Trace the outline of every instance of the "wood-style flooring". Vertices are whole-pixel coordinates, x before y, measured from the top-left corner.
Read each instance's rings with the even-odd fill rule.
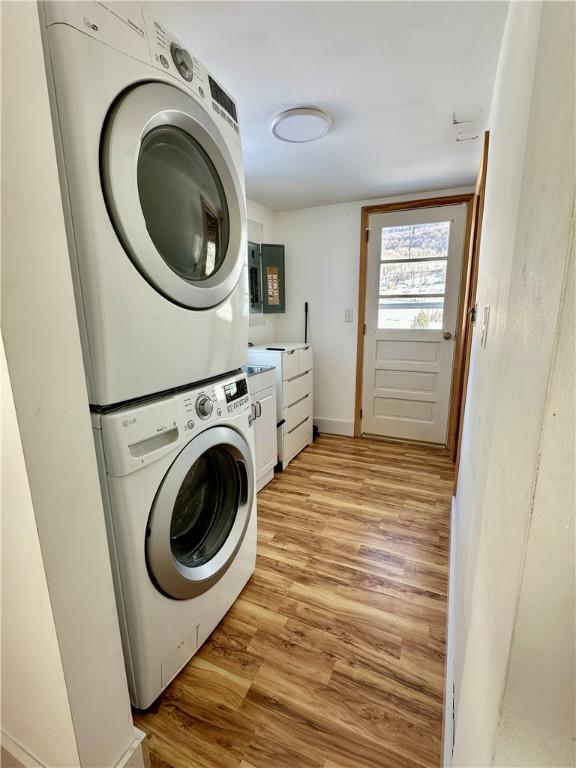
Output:
[[[432,768],[440,765],[441,754],[450,503],[454,469],[447,451],[438,448],[323,435],[258,495],[258,557],[256,571],[235,605],[203,647],[147,713],[135,713],[135,723],[147,733],[151,768]]]

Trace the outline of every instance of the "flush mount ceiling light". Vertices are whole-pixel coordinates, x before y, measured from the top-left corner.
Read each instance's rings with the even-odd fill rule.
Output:
[[[284,111],[274,117],[271,124],[271,129],[274,135],[282,141],[294,143],[302,143],[314,141],[324,136],[329,130],[332,125],[332,117],[321,109],[309,107],[300,107]]]

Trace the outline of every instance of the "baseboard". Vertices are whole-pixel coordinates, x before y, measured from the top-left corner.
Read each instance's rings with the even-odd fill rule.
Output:
[[[314,418],[314,423],[318,428],[321,433],[333,434],[354,437],[354,424],[353,420],[346,420],[326,418]]]
[[[40,762],[26,750],[2,731],[0,738],[1,744],[1,756],[0,765],[4,768],[45,768],[44,764]]]
[[[274,466],[263,476],[258,479],[256,488],[258,494],[274,477]]]
[[[45,764],[41,762],[2,731],[0,738],[1,742],[1,754],[0,765],[3,768],[46,768]],[[145,760],[143,752],[143,741],[147,735],[135,726],[134,731],[134,738],[130,745],[115,765],[114,768],[145,768],[148,764]]]
[[[134,727],[135,736],[129,747],[115,765],[114,768],[145,768],[149,765],[149,761],[143,747],[146,734],[138,728]]]
[[[442,764],[443,768],[451,768],[454,736],[454,706],[455,656],[455,639],[456,617],[455,612],[456,604],[455,593],[457,585],[455,570],[456,568],[457,514],[455,497],[452,497],[450,535],[450,551],[447,622],[444,707],[443,724],[443,753]]]

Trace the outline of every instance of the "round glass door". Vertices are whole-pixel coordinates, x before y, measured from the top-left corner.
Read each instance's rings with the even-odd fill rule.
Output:
[[[142,140],[138,162],[137,181],[140,200],[148,232],[160,255],[169,267],[186,280],[195,281],[205,280],[218,271],[223,264],[229,242],[229,215],[225,192],[216,168],[198,141],[182,129],[168,125],[153,129]]]
[[[175,559],[186,567],[196,567],[201,566],[213,559],[220,550],[228,538],[236,517],[240,499],[246,484],[244,468],[240,469],[236,460],[229,451],[220,445],[209,449],[198,458],[188,472],[180,488],[174,506],[170,528],[171,551]]]
[[[150,575],[160,590],[166,595],[181,599],[193,597],[206,591],[223,575],[231,563],[243,540],[251,512],[254,495],[253,467],[249,446],[239,433],[228,427],[212,427],[191,440],[174,461],[163,479],[153,504],[148,523],[146,553]]]
[[[108,211],[119,239],[128,255],[147,281],[168,299],[186,308],[205,309],[217,305],[226,299],[235,288],[242,273],[245,260],[246,213],[243,186],[229,148],[222,134],[207,110],[179,88],[162,83],[147,83],[133,88],[119,98],[108,116],[102,136],[101,157],[102,183]]]

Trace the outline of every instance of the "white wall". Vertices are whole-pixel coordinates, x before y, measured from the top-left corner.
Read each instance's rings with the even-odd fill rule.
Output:
[[[132,723],[118,625],[75,308],[49,107],[37,3],[2,3],[2,331],[38,536],[65,681],[79,760],[73,760],[65,710],[60,729],[70,760],[54,763],[50,750],[58,733],[50,733],[53,717],[63,710],[62,691],[56,683],[53,704],[43,700],[42,712],[30,701],[24,714],[17,692],[33,690],[36,662],[19,659],[19,680],[10,677],[3,722],[22,743],[37,750],[36,758],[48,766],[113,766],[135,745],[136,733]],[[30,513],[22,484],[7,489],[17,495],[8,501]],[[37,582],[39,601],[45,598],[41,580]],[[22,639],[22,654],[26,651],[28,639]],[[23,573],[30,564],[21,562]]]
[[[2,686],[1,690],[2,740],[10,739],[9,751],[16,744],[32,758],[52,766],[77,766],[79,759],[57,636],[50,601],[11,388],[2,343],[2,447],[2,525],[2,614],[1,650]]]
[[[483,493],[490,456],[489,450],[495,422],[495,402],[498,395],[500,366],[503,350],[508,293],[512,276],[513,258],[525,153],[527,132],[540,19],[540,3],[524,7],[517,5],[510,13],[504,35],[493,99],[486,196],[481,246],[479,279],[477,292],[480,317],[485,305],[492,304],[487,350],[480,351],[478,325],[474,333],[459,477],[458,506],[461,510],[457,527],[459,540],[457,548],[459,581],[461,585],[456,598],[457,629],[455,662],[457,705],[463,668],[477,546],[483,500]],[[511,77],[516,77],[516,87],[509,94]]]
[[[278,240],[286,245],[286,314],[278,317],[278,341],[303,341],[304,327],[304,302],[309,301],[309,339],[314,345],[315,358],[314,405],[315,421],[323,431],[352,435],[354,418],[357,318],[361,208],[365,205],[470,192],[469,188],[420,193],[385,199],[359,201],[276,213],[276,233]],[[345,308],[353,308],[354,321],[350,323],[344,321]]]
[[[576,670],[575,665],[575,548],[574,544],[575,488],[574,478],[575,456],[575,327],[574,241],[573,243],[549,394],[544,420],[532,514],[524,570],[494,762],[498,766],[554,766],[561,767],[574,765],[575,691]]]
[[[276,237],[275,212],[263,205],[247,199],[247,215],[249,224],[248,239],[256,242],[273,243],[277,242]],[[270,315],[259,314],[250,316],[249,341],[256,345],[266,344],[275,340],[277,331],[277,315]],[[254,229],[253,224],[259,225]],[[253,229],[259,230],[255,233]]]
[[[458,537],[457,546],[455,634],[456,726],[453,766],[484,766],[491,765],[518,600],[537,467],[547,391],[567,259],[571,214],[574,197],[574,5],[552,3],[511,3],[498,68],[490,122],[490,146],[478,292],[479,316],[487,305],[491,310],[486,350],[479,346],[479,326],[474,334],[456,509]]]

